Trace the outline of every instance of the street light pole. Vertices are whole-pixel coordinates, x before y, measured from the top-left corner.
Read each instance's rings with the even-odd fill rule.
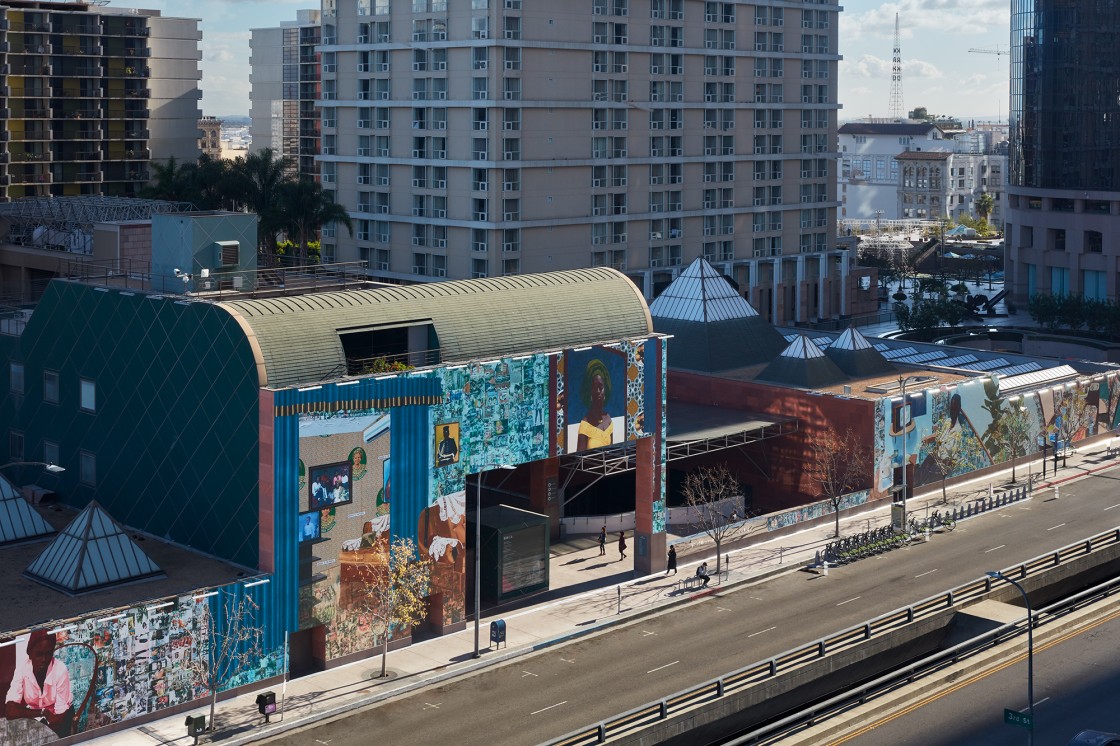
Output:
[[[515,466],[507,464],[486,464],[478,472],[476,488],[474,567],[474,649],[473,658],[480,658],[480,613],[481,581],[480,577],[481,563],[481,501],[483,477],[487,471],[492,469],[509,470],[515,470]]]
[[[907,436],[906,427],[908,423],[909,408],[906,396],[906,387],[908,382],[912,380],[919,380],[919,376],[899,377],[902,401],[900,416],[900,425],[902,441],[902,520],[900,529],[905,531],[907,523],[907,446]]]
[[[1006,576],[1001,571],[990,571],[986,573],[989,578],[1000,579],[1014,586],[1022,595],[1027,613],[1028,651],[1028,708],[1030,719],[1027,742],[1028,746],[1033,746],[1034,718],[1033,673],[1033,614],[1029,598],[1024,588],[1016,581]]]

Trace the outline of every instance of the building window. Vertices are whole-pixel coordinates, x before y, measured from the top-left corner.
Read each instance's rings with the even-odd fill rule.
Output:
[[[13,462],[19,462],[24,460],[24,434],[20,431],[10,431],[9,446],[9,460]]]
[[[85,379],[80,379],[80,408],[85,411],[92,412],[96,412],[96,387],[95,382]]]
[[[1084,237],[1085,251],[1089,253],[1103,253],[1103,234],[1098,231],[1085,231]]]
[[[59,464],[60,460],[60,451],[59,446],[57,443],[50,441],[43,441],[43,461],[48,464]]]
[[[10,392],[16,394],[24,394],[24,364],[14,362],[10,364]]]
[[[45,370],[43,376],[43,401],[50,403],[58,403],[60,395],[59,380],[59,375],[57,371]]]
[[[81,484],[89,486],[96,486],[96,458],[94,454],[85,450],[79,452],[79,477]]]

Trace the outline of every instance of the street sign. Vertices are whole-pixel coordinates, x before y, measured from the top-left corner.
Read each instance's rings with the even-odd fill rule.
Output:
[[[1030,729],[1033,729],[1032,715],[1015,710],[1005,708],[1004,718],[1005,724],[1014,725]]]

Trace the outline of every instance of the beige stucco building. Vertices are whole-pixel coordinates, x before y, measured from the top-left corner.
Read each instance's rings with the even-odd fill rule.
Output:
[[[602,0],[570,5],[491,0],[390,3],[384,0],[339,0],[322,8],[322,180],[356,221],[353,239],[343,230],[324,235],[323,261],[365,260],[378,280],[412,282],[606,266],[619,269],[651,298],[696,256],[703,256],[733,280],[766,319],[803,322],[875,308],[870,292],[865,300],[847,254],[834,249],[836,206],[835,140],[838,5],[752,4],[674,0]]]

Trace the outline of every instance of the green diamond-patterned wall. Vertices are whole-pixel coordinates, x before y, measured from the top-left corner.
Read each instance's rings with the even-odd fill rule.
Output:
[[[94,497],[119,522],[249,566],[258,564],[258,380],[253,356],[244,334],[228,313],[208,303],[102,288],[65,281],[52,281],[11,354],[25,365],[26,392],[22,397],[12,395],[6,385],[0,414],[25,433],[25,458],[42,460],[44,439],[60,444],[60,464],[67,469],[52,485],[63,501],[81,507]],[[79,409],[80,377],[96,382],[96,413]],[[60,398],[58,404],[43,402],[43,370],[58,371]],[[96,486],[85,485],[80,481],[79,451],[96,455]],[[26,471],[16,483],[35,481],[43,475]]]

